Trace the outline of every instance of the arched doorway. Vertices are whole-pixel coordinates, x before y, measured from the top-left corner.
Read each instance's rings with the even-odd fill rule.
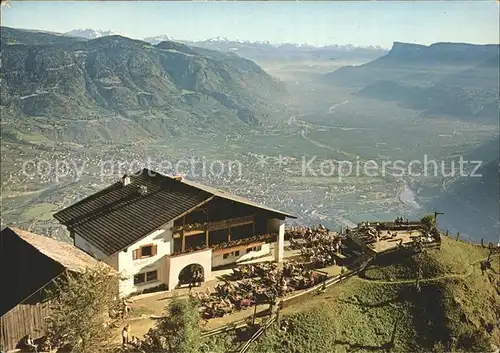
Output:
[[[194,263],[186,266],[181,270],[178,277],[179,285],[197,284],[201,284],[204,280],[204,271],[203,267],[199,264]]]

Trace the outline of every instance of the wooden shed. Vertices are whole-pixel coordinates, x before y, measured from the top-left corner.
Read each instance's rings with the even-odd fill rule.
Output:
[[[45,290],[53,284],[56,279],[67,271],[76,272],[82,272],[87,268],[101,263],[73,245],[16,228],[4,228],[0,234],[0,293],[0,351],[13,350],[29,333],[35,339],[45,335],[46,325],[45,319],[49,314],[50,308],[45,296]]]

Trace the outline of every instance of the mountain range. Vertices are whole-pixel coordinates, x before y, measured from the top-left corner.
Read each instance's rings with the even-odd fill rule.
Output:
[[[163,41],[174,41],[183,43],[190,46],[195,46],[223,52],[232,52],[237,54],[242,57],[258,62],[279,61],[313,61],[336,60],[346,60],[369,61],[387,53],[386,49],[376,46],[371,46],[361,47],[350,45],[336,45],[316,46],[305,44],[282,43],[278,44],[274,44],[267,41],[232,40],[225,37],[215,37],[204,40],[194,41],[175,39],[167,35],[159,35],[140,39],[155,45]],[[118,34],[112,31],[104,31],[89,29],[68,31],[66,35],[92,39],[107,35]]]
[[[115,31],[109,30],[103,31],[105,30],[83,29],[74,29],[74,30],[64,33],[65,36],[78,37],[80,37],[88,39],[94,39],[107,36],[115,35],[119,35],[124,36],[123,34]]]
[[[11,122],[2,133],[26,130],[54,138],[54,134],[71,141],[118,138],[142,138],[177,135],[187,131],[227,131],[259,124],[270,116],[284,110],[280,102],[287,101],[288,95],[282,83],[267,74],[254,62],[229,53],[222,53],[202,48],[190,47],[178,42],[164,41],[156,45],[116,35],[89,40],[46,33],[23,31],[2,26],[2,79],[1,83],[3,120]],[[46,129],[51,122],[60,129]]]
[[[232,52],[249,59],[259,62],[274,62],[272,61],[287,62],[310,61],[314,62],[335,61],[349,61],[366,62],[377,58],[387,53],[387,50],[377,46],[360,47],[349,45],[337,45],[315,46],[304,44],[283,43],[277,44],[273,44],[269,42],[258,42],[229,40],[225,38],[214,38],[203,41],[189,42],[184,42],[187,44],[225,52]]]
[[[324,80],[330,85],[348,88],[356,95],[380,100],[393,101],[432,116],[451,116],[465,120],[498,124],[499,60],[499,46],[452,43],[439,43],[427,46],[395,42],[389,53],[380,48],[357,48],[350,46],[313,47],[288,44],[252,43],[232,41],[221,38],[188,44],[172,41],[164,37],[142,41],[114,35],[88,39],[81,36],[101,36],[111,32],[87,30],[77,30],[64,34],[2,27],[1,36],[2,62],[2,78],[1,83],[4,130],[16,136],[14,132],[22,131],[71,140],[107,140],[116,136],[141,139],[175,135],[196,131],[216,132],[243,129],[286,115],[286,106],[290,98],[283,84],[263,71],[256,63],[243,57],[257,57],[261,60],[301,60],[308,58],[339,60],[343,55],[374,56],[373,60],[359,66],[347,66],[325,76]],[[60,130],[48,129],[49,122],[58,125]]]
[[[498,124],[499,108],[499,51],[500,45],[479,45],[459,43],[438,43],[428,46],[396,42],[387,54],[368,63],[358,66],[346,66],[324,76],[329,85],[352,88],[355,95],[381,100],[397,102],[404,106],[421,111],[430,116],[446,116],[492,124]]]

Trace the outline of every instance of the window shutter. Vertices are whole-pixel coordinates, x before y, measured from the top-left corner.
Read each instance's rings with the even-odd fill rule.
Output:
[[[137,253],[141,250],[139,249],[135,249],[137,250],[133,250],[132,255],[133,253],[133,260],[134,260],[138,259],[139,255],[138,257],[139,254]]]
[[[157,253],[157,245],[153,244],[155,245],[152,245],[152,256],[155,256]]]

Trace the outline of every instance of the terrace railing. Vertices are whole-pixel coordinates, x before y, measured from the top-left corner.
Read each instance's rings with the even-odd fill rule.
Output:
[[[269,234],[258,235],[246,238],[238,239],[230,242],[226,242],[212,245],[211,247],[214,252],[225,249],[230,248],[237,246],[241,246],[259,242],[271,242],[277,238],[277,233],[271,233]]]
[[[199,231],[197,230],[203,231],[208,230],[208,231],[226,228],[232,226],[254,221],[255,218],[254,215],[239,217],[220,221],[200,223],[195,223],[177,226],[172,227],[172,232],[189,231]]]
[[[214,252],[238,246],[242,246],[247,245],[252,243],[265,242],[271,242],[277,239],[277,233],[272,233],[268,234],[252,236],[247,238],[238,239],[230,242],[226,242],[209,246],[203,245],[197,246],[199,247],[185,249],[184,251],[177,251],[169,255],[171,256],[176,256],[191,253],[196,251],[200,251],[210,249]]]

